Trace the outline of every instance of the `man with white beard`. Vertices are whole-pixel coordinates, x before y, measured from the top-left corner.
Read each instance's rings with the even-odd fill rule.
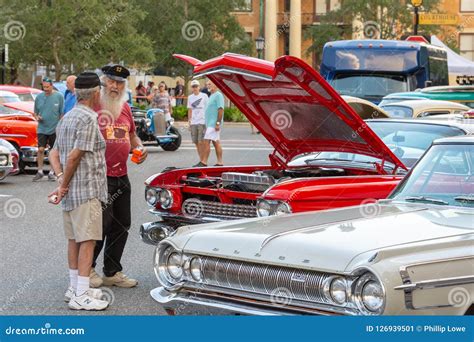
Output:
[[[126,79],[131,73],[122,65],[107,65],[102,68],[103,73],[102,80],[104,86],[101,90],[101,106],[97,108],[99,128],[106,142],[106,150],[105,154],[107,170],[108,201],[103,207],[103,240],[96,243],[90,279],[90,287],[113,286],[128,288],[137,286],[137,280],[129,278],[122,271],[121,259],[128,236],[128,231],[131,225],[131,190],[127,168],[127,160],[130,152],[135,149],[139,149],[142,153],[138,165],[146,159],[147,153],[135,131],[135,125],[130,107],[127,102],[128,97],[126,83]],[[104,278],[100,277],[95,270],[97,258],[105,243],[103,268]]]

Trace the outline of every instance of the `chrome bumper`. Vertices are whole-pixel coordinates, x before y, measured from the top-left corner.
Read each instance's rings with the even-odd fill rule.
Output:
[[[5,166],[0,166],[0,180],[1,180],[8,176],[13,169],[13,166],[10,164]]]
[[[163,306],[168,314],[173,315],[247,315],[274,316],[289,315],[291,314],[280,310],[275,310],[271,308],[262,308],[254,307],[245,304],[225,302],[206,297],[193,293],[173,293],[168,291],[163,287],[154,288],[150,293],[152,298]]]
[[[37,163],[38,149],[37,147],[22,147],[21,150],[21,160],[26,163]],[[45,153],[44,162],[49,162],[48,157],[49,150],[45,150]]]

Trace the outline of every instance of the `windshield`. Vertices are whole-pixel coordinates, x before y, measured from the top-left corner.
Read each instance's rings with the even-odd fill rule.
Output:
[[[384,110],[393,118],[409,118],[413,117],[413,111],[411,108],[403,106],[389,105],[385,105],[383,106],[379,106]]]
[[[368,75],[364,74],[360,75],[349,75],[342,74],[336,75],[335,79],[331,81],[331,85],[342,95],[348,95],[358,97],[381,97],[396,92],[404,92],[409,90],[407,81],[405,76],[395,75]]]
[[[16,102],[20,102],[20,100],[18,96],[0,96],[0,103],[7,103]]]
[[[368,125],[377,135],[408,168],[412,167],[428,148],[434,140],[441,138],[462,135],[466,134],[462,130],[455,127],[412,122],[391,122],[387,120],[381,121],[382,120],[367,121]],[[310,159],[305,163],[310,164],[319,164],[321,160],[344,160],[353,162],[368,163],[375,163],[381,161],[376,158],[358,154],[335,152],[322,152],[316,155],[312,155]]]
[[[36,97],[36,94],[28,93],[23,93],[21,94],[17,94],[21,101],[34,101]]]
[[[451,144],[449,145],[436,145],[431,148],[420,162],[412,171],[410,175],[403,180],[389,198],[408,202],[419,202],[443,205],[449,205],[470,207],[474,207],[474,145]]]

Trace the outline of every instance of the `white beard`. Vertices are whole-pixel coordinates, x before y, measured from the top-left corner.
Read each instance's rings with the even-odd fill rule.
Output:
[[[106,89],[102,87],[101,92],[101,109],[106,113],[110,113],[113,117],[115,121],[120,115],[124,104],[127,101],[128,95],[125,89],[123,91],[121,95],[117,98],[113,98],[107,94]]]

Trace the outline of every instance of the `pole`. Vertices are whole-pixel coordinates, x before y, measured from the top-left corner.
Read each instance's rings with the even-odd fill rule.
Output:
[[[263,37],[263,22],[264,0],[260,0],[259,9],[259,37]],[[259,50],[258,53],[258,58],[261,59],[262,59],[262,54],[263,50]]]
[[[419,7],[417,6],[418,7],[414,7],[415,20],[414,29],[414,35],[418,35],[419,16],[419,10],[418,12]]]
[[[1,83],[4,84],[5,84],[6,76],[6,55],[5,46],[2,50],[2,71],[1,75],[2,75],[1,79]]]

